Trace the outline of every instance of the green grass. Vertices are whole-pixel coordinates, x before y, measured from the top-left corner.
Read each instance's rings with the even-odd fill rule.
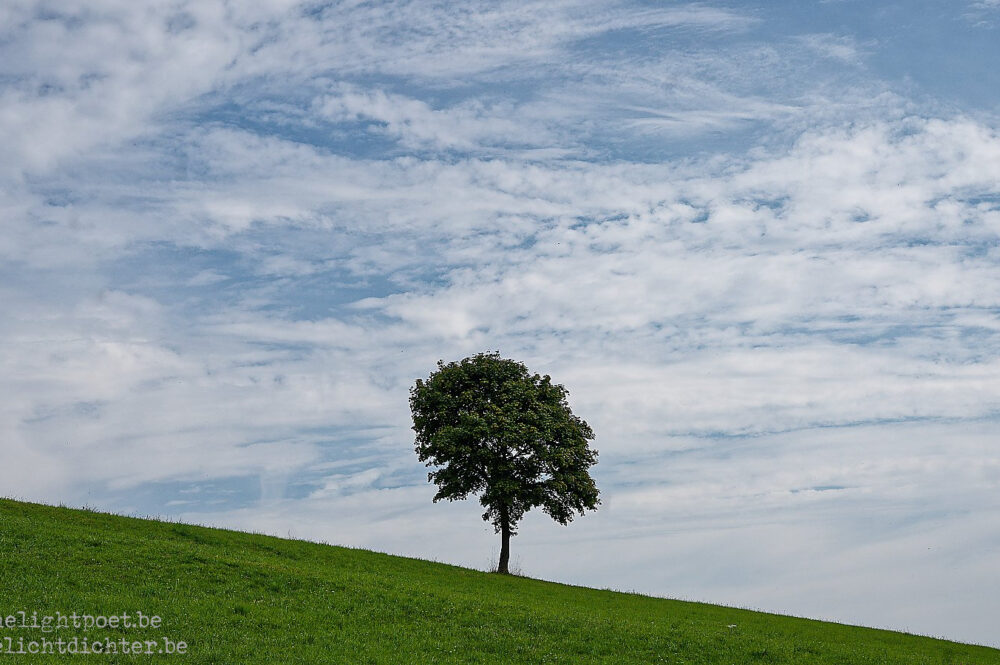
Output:
[[[708,663],[729,665],[754,663],[837,664],[896,663],[969,665],[1000,662],[1000,651],[898,633],[773,615],[743,610],[562,585],[524,578],[494,575],[447,565],[313,543],[32,504],[0,499],[0,617],[22,610],[45,616],[56,612],[101,615],[142,612],[163,619],[159,629],[61,629],[47,634],[35,629],[0,628],[0,647],[4,638],[31,640],[69,638],[185,641],[187,655],[0,655],[10,663],[129,662],[163,658],[166,662],[233,665],[255,663]]]

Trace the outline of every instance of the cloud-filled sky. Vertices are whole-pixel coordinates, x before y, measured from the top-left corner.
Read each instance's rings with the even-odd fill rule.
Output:
[[[603,507],[565,528],[530,514],[512,544],[514,561],[531,576],[900,629],[996,646],[1000,607],[1000,83],[1000,4],[994,1],[636,2],[395,2],[10,0],[0,5],[0,395],[0,494],[263,531],[486,568],[500,545],[476,503],[435,504],[409,428],[408,388],[444,361],[494,349],[567,386],[573,410],[595,429]]]

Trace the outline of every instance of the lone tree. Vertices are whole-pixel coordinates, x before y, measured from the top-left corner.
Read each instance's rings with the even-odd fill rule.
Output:
[[[479,494],[480,503],[487,509],[482,518],[491,522],[503,539],[497,573],[509,574],[509,541],[523,515],[537,505],[560,524],[569,524],[576,512],[597,509],[599,492],[588,471],[597,461],[597,451],[588,448],[587,441],[595,437],[589,425],[570,411],[564,386],[552,383],[548,375],[529,374],[525,365],[493,353],[481,353],[458,362],[438,362],[437,369],[426,381],[418,379],[409,396],[419,460],[436,469],[427,475],[439,488],[433,500],[464,500],[471,494]]]

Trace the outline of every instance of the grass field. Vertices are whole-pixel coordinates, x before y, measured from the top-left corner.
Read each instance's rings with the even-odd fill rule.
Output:
[[[908,635],[700,604],[561,585],[523,578],[499,576],[441,564],[319,544],[4,500],[0,500],[0,614],[30,627],[0,627],[0,659],[9,663],[146,662],[150,655],[31,655],[5,652],[44,639],[91,643],[149,641],[141,650],[152,651],[184,641],[187,653],[151,656],[167,662],[235,665],[253,663],[694,663],[962,664],[1000,663],[1000,651]],[[162,619],[158,628],[122,627],[84,630],[82,616],[129,615],[134,623],[139,612]],[[30,626],[33,611],[40,618],[77,613],[78,629],[71,625],[47,632]]]

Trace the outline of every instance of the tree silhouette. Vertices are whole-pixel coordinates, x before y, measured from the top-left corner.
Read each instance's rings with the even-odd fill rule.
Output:
[[[597,451],[590,449],[587,442],[595,437],[589,425],[570,411],[564,386],[552,383],[549,375],[530,374],[525,365],[493,353],[484,353],[446,364],[441,361],[426,381],[418,379],[410,392],[410,404],[416,436],[415,446],[419,460],[436,469],[427,478],[439,486],[433,501],[466,499],[470,494],[478,494],[480,502],[486,509],[482,519],[492,522],[502,541],[497,573],[508,573],[510,536],[516,533],[516,526],[525,513],[538,505],[559,524],[568,524],[574,516],[597,508],[599,492],[588,471],[597,461]]]

